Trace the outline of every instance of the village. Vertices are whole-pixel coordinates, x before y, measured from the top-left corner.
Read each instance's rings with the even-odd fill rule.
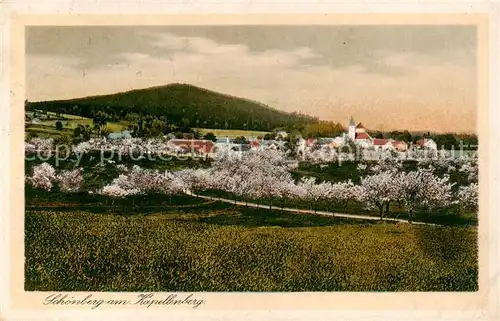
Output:
[[[362,123],[355,124],[354,120],[352,116],[347,127],[347,131],[341,135],[336,137],[323,137],[311,138],[293,137],[296,141],[296,150],[297,154],[302,154],[318,150],[326,152],[333,151],[340,151],[346,148],[352,148],[347,152],[354,152],[356,148],[367,152],[382,152],[392,151],[400,153],[406,153],[412,150],[426,150],[432,152],[436,152],[438,147],[435,141],[429,138],[421,138],[414,143],[387,138],[372,138]],[[275,139],[265,139],[261,137],[242,137],[238,139],[227,137],[218,137],[215,141],[204,139],[194,139],[187,134],[183,139],[179,139],[170,134],[164,136],[172,147],[177,149],[180,152],[191,152],[205,154],[211,154],[222,148],[231,150],[244,152],[249,150],[268,149],[280,149],[287,148],[286,143],[289,134],[285,131],[280,130],[275,133]],[[109,139],[116,139],[116,132],[109,135]],[[128,131],[126,137],[130,138]]]

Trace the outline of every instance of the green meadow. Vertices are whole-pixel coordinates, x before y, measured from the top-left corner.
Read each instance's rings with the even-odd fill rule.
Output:
[[[440,227],[360,221],[240,207],[216,202],[184,199],[177,204],[147,207],[111,207],[94,206],[45,208],[41,205],[27,208],[25,220],[25,289],[31,291],[476,291],[478,274],[477,255],[477,229],[473,227]]]

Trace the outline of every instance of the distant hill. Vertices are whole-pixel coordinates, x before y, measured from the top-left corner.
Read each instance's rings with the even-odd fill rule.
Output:
[[[108,114],[113,121],[128,119],[137,115],[163,117],[170,124],[181,126],[201,127],[206,128],[259,130],[266,131],[276,128],[317,122],[319,120],[310,116],[294,113],[286,113],[257,102],[220,93],[186,84],[169,84],[169,85],[133,90],[120,93],[56,101],[28,102],[26,109],[31,110],[35,109],[76,115],[91,118],[99,111]]]

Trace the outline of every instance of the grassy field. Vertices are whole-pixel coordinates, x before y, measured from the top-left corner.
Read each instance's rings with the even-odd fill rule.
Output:
[[[138,210],[131,207],[127,210],[85,207],[79,210],[68,208],[55,210],[27,208],[25,218],[25,290],[40,291],[477,291],[477,230],[470,227],[438,227],[380,223],[368,224],[363,222],[236,207],[226,204],[198,201],[198,204],[164,206],[160,209]]]
[[[80,119],[84,120],[87,119],[89,119],[81,116],[80,116],[68,114],[60,114],[59,116],[60,118],[76,120]],[[47,112],[47,115],[50,115],[52,117],[58,118],[58,117],[57,113],[51,112]]]
[[[61,120],[61,121],[63,125],[63,128],[73,129],[77,127],[79,125],[84,125],[82,126],[88,125],[93,126],[93,122],[92,119],[84,118],[79,118],[81,119],[77,119]],[[118,132],[122,130],[126,129],[127,125],[120,123],[109,122],[106,124],[106,128],[113,132]],[[55,128],[56,126],[56,122],[59,120],[44,120],[46,121],[41,121],[40,124],[53,127]]]
[[[269,132],[261,131],[250,131],[242,130],[220,129],[214,129],[200,128],[196,128],[203,134],[205,134],[209,132],[213,133],[216,137],[225,137],[234,138],[242,136],[249,137],[255,137],[259,136],[262,137]]]
[[[79,125],[88,125],[93,127],[93,123],[92,119],[68,114],[62,114],[58,116],[54,113],[48,112],[47,114],[52,118],[49,119],[44,118],[35,124],[27,123],[26,126],[26,132],[35,133],[41,137],[54,138],[63,135],[71,135],[74,129]],[[114,122],[108,122],[105,127],[112,132],[119,132],[127,128],[127,124],[123,122],[118,123]],[[61,121],[63,127],[63,131],[56,130],[56,125],[57,121]]]
[[[27,123],[26,131],[39,134],[42,137],[54,137],[66,134],[66,131],[71,131],[79,125],[88,125],[93,126],[93,122],[92,119],[74,115],[66,114],[62,114],[58,115],[53,112],[47,112],[47,115],[39,114],[40,122],[36,124]],[[243,130],[221,129],[197,128],[203,135],[211,131],[217,137],[228,137],[233,138],[241,136],[249,137],[250,136],[255,137],[259,136],[263,137],[268,132],[262,131],[249,131]],[[108,122],[105,127],[112,132],[119,132],[127,128],[128,123],[124,121],[122,122]],[[55,130],[57,121],[61,121],[63,125],[63,132]],[[34,114],[31,112],[26,112],[31,116]],[[51,119],[46,119],[48,115]]]
[[[59,136],[67,134],[68,135],[71,133],[67,130],[59,131],[54,128],[50,128],[43,126],[31,125],[26,127],[26,131],[28,134],[28,132],[36,134],[41,137],[47,137],[47,138]]]

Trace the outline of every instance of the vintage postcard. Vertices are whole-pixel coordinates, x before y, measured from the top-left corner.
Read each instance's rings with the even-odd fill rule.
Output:
[[[480,13],[416,14],[186,15],[74,15],[9,15],[9,35],[4,63],[9,72],[8,87],[9,132],[8,177],[3,188],[9,190],[8,208],[2,213],[5,259],[2,318],[100,317],[104,316],[220,318],[226,313],[286,311],[281,317],[306,319],[323,310],[323,317],[370,319],[395,311],[407,311],[393,319],[415,318],[419,310],[425,319],[494,320],[497,316],[497,240],[493,207],[494,168],[491,87],[491,21],[487,11]],[[260,318],[279,317],[263,314]]]

